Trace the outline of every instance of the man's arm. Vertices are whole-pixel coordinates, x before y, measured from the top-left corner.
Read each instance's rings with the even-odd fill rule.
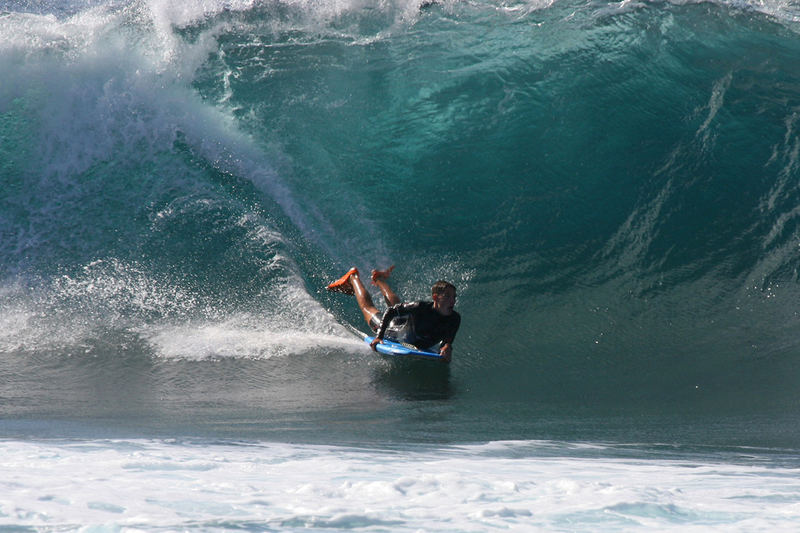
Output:
[[[461,319],[460,315],[456,314],[447,336],[443,340],[439,352],[447,362],[450,362],[452,354],[452,344],[460,326]]]
[[[449,362],[451,361],[452,349],[452,344],[450,343],[444,343],[441,347],[439,351],[439,354],[443,357],[445,361]]]
[[[397,304],[397,305],[390,307],[384,314],[382,318],[381,323],[370,346],[375,351],[377,351],[376,346],[382,342],[385,332],[391,320],[399,315],[399,307],[403,304]]]
[[[371,347],[373,351],[377,351],[377,345],[382,342],[382,339],[376,336],[370,344],[370,348]]]

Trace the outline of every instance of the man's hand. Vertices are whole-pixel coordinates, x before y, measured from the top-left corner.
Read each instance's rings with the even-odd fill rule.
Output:
[[[443,356],[443,357],[445,361],[450,362],[451,360],[452,349],[452,345],[450,343],[446,343],[441,346],[439,353]]]
[[[370,344],[370,348],[371,347],[373,351],[377,351],[376,346],[383,341],[382,340],[382,339],[376,337],[373,340]]]

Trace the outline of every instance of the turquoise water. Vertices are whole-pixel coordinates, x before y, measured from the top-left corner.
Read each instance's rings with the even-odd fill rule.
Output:
[[[320,2],[14,2],[0,3],[0,393],[3,434],[13,436],[207,436],[324,442],[480,442],[510,438],[794,447],[797,443],[798,334],[800,45],[797,7],[793,3],[657,2]],[[450,370],[393,366],[367,352],[344,325],[363,327],[353,300],[321,289],[352,265],[366,270],[397,264],[392,281],[404,298],[425,298],[433,280],[445,278],[458,285],[462,324]]]

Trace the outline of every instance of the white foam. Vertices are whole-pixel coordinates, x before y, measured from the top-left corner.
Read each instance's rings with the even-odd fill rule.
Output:
[[[768,464],[734,464],[722,462],[590,458],[571,457],[568,445],[561,456],[542,457],[534,453],[540,443],[517,443],[527,452],[518,457],[486,456],[484,446],[429,449],[384,450],[281,444],[217,444],[134,440],[122,441],[32,442],[0,440],[0,527],[63,529],[97,528],[132,530],[173,529],[220,530],[250,528],[289,530],[312,528],[343,529],[377,528],[395,531],[453,531],[507,529],[521,531],[716,531],[792,530],[800,517],[800,478],[798,469]],[[560,445],[549,443],[548,454]]]
[[[111,331],[123,331],[134,334],[150,345],[153,355],[169,359],[199,360],[213,358],[270,358],[310,352],[318,349],[355,351],[366,347],[304,289],[302,280],[290,274],[282,281],[274,279],[250,305],[240,304],[250,310],[230,310],[215,299],[208,301],[183,287],[179,280],[155,276],[140,266],[111,259],[92,262],[76,275],[55,277],[50,283],[36,287],[8,284],[0,288],[4,304],[0,319],[0,353],[54,349],[83,350]],[[256,231],[254,238],[272,239],[273,234]]]
[[[258,358],[262,359],[311,352],[320,348],[333,349],[355,350],[364,346],[352,335],[348,335],[345,329],[341,326],[339,335],[304,332],[289,328],[285,329],[277,328],[258,317],[248,315],[232,318],[219,323],[210,323],[188,324],[172,327],[149,328],[146,337],[157,355],[165,358],[195,360],[222,358]]]
[[[276,284],[262,298],[278,304],[261,308],[259,312],[238,312],[230,316],[214,316],[198,321],[183,321],[178,324],[148,325],[142,327],[139,332],[151,345],[156,355],[166,358],[196,360],[221,357],[258,358],[262,359],[310,352],[319,348],[352,350],[363,348],[363,344],[336,321],[335,317],[305,291],[299,278]]]

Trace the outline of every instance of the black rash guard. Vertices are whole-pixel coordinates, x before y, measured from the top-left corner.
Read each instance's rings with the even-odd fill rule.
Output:
[[[419,302],[403,303],[390,307],[384,314],[376,334],[377,338],[382,339],[392,320],[401,316],[408,316],[411,322],[411,331],[414,335],[404,340],[420,349],[427,349],[440,342],[445,343],[452,343],[459,328],[461,319],[459,314],[454,311],[449,315],[442,315],[433,308],[433,302],[427,301],[417,301]]]

